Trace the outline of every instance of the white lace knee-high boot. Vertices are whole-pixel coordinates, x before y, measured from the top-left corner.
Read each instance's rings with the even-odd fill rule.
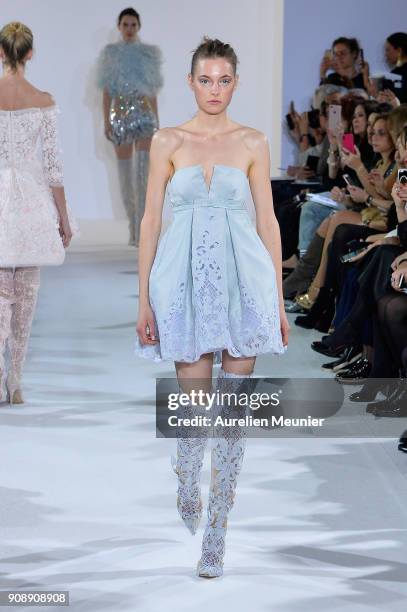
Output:
[[[213,433],[211,460],[212,464],[208,507],[207,512],[208,520],[203,537],[202,548],[202,555],[197,567],[197,574],[202,577],[211,578],[221,576],[223,572],[223,559],[225,551],[225,540],[228,515],[234,503],[237,480],[243,461],[246,441],[244,429],[239,426],[234,426],[222,429],[220,434]],[[252,378],[252,375],[236,375],[225,371],[221,367],[216,384],[216,390],[220,393],[241,393],[245,391],[245,380]],[[214,422],[216,416],[242,418],[247,412],[247,407],[228,407],[223,401],[223,405],[218,404],[216,412],[212,417]]]
[[[11,319],[11,333],[9,339],[10,361],[10,367],[7,378],[7,387],[10,398],[10,403],[15,404],[23,403],[21,391],[21,379],[23,367],[25,361],[30,333],[35,310],[40,282],[40,269],[37,267],[21,267],[15,269],[14,280],[14,302]]]
[[[139,245],[140,229],[140,224],[144,214],[148,175],[149,169],[149,150],[138,150],[135,154],[134,188],[135,196],[135,243],[137,247]]]
[[[0,269],[0,403],[6,400],[7,396],[5,388],[5,380],[6,376],[5,369],[5,356],[7,344],[11,330],[11,321],[13,298],[13,269],[9,268]]]
[[[171,456],[173,469],[178,477],[178,490],[177,505],[178,511],[188,530],[194,535],[201,519],[203,506],[201,497],[200,478],[203,463],[204,453],[209,433],[209,428],[199,427],[177,427],[177,457]],[[180,406],[177,411],[177,416],[190,419],[197,415],[208,416],[203,407],[190,405]],[[180,386],[179,393],[183,392]],[[200,437],[190,437],[194,435]]]
[[[129,225],[129,245],[136,246],[136,196],[134,188],[134,162],[133,157],[128,159],[117,159],[121,195],[128,219]]]

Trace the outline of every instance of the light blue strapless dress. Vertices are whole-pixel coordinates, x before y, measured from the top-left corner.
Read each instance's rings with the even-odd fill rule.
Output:
[[[201,165],[189,166],[176,171],[169,185],[169,195],[173,212],[172,222],[159,243],[149,278],[150,303],[154,313],[159,344],[143,346],[136,337],[136,354],[157,361],[166,360],[186,362],[196,362],[204,353],[215,352],[215,363],[220,363],[222,350],[226,348],[231,356],[254,356],[264,353],[281,353],[285,351],[281,338],[278,295],[275,271],[271,256],[257,233],[248,213],[245,201],[248,194],[248,180],[244,172],[238,168],[216,164],[208,190]]]

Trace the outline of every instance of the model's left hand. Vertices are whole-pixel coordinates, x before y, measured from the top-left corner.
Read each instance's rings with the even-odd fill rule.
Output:
[[[72,232],[68,218],[62,218],[60,219],[59,230],[60,236],[61,236],[64,248],[68,247],[71,241],[72,237]]]
[[[290,331],[290,327],[285,311],[280,309],[280,318],[281,332],[283,344],[286,348],[288,345]]]

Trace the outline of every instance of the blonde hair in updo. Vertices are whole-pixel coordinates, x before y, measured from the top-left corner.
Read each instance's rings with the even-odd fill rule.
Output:
[[[18,64],[23,64],[27,53],[33,49],[33,35],[31,30],[26,26],[20,22],[11,22],[3,27],[0,31],[0,44],[5,56],[5,63],[10,66],[12,70],[17,70]]]

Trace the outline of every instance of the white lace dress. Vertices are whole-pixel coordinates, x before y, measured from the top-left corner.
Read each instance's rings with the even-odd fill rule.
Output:
[[[10,111],[0,111],[0,267],[59,265],[64,261],[65,252],[59,232],[59,217],[50,187],[63,185],[63,175],[61,159],[58,146],[57,115],[58,111],[56,105],[44,108],[33,108]]]

